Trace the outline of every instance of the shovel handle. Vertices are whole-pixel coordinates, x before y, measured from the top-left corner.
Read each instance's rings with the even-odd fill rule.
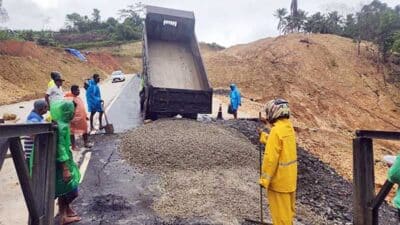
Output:
[[[264,224],[263,207],[263,192],[262,190],[263,188],[260,184],[260,219],[262,224]],[[260,146],[259,155],[259,175],[261,178],[262,172],[262,146],[260,143],[259,148]],[[261,122],[262,115],[260,111],[259,114],[258,122]]]

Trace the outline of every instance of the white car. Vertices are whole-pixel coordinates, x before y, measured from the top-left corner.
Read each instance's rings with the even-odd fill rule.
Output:
[[[114,71],[111,75],[113,84],[115,82],[120,82],[125,81],[125,74],[121,71]]]

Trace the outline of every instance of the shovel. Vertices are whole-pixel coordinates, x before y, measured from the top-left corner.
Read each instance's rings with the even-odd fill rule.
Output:
[[[114,129],[113,124],[109,123],[106,113],[105,106],[104,108],[104,103],[102,103],[103,113],[105,118],[106,124],[104,127],[106,134],[112,134],[114,133]]]
[[[266,225],[272,225],[272,223],[266,222],[264,222],[263,207],[263,188],[260,184],[260,217],[261,221],[257,221],[249,219],[245,219],[245,221],[255,224]],[[259,160],[259,165],[260,169],[259,171],[259,175],[261,178],[262,170],[262,146],[260,143]],[[258,122],[261,122],[261,113],[260,111]]]

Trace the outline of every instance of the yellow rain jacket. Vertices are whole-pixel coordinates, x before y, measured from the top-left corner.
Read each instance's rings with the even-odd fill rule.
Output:
[[[297,155],[295,135],[293,126],[289,119],[279,119],[274,123],[269,135],[264,132],[261,133],[260,138],[261,143],[266,144],[262,167],[262,174],[259,182],[264,188],[272,190],[276,192],[287,193],[295,192],[297,184]]]

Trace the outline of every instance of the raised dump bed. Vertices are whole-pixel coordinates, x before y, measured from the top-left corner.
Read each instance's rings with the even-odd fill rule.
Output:
[[[180,114],[185,117],[196,118],[198,113],[211,113],[212,107],[212,89],[209,84],[207,76],[200,53],[194,30],[195,19],[193,12],[184,11],[151,6],[147,6],[145,23],[143,35],[143,68],[144,90],[141,95],[143,105],[143,109],[147,118],[156,119],[160,116],[173,116]]]

